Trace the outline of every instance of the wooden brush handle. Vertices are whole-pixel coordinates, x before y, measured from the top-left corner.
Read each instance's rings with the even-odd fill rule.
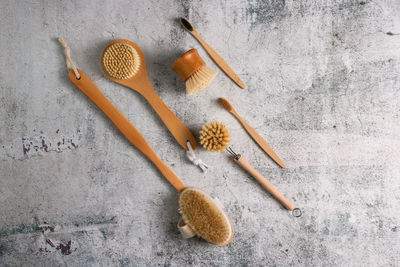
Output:
[[[200,43],[213,60],[225,73],[228,77],[243,89],[247,88],[246,87],[244,83],[234,71],[218,53],[210,46],[205,42],[197,32],[196,30],[192,30],[194,31],[189,31]]]
[[[69,77],[72,83],[77,87],[100,109],[101,109],[104,113],[130,142],[132,144],[150,159],[164,176],[179,192],[183,190],[185,186],[179,178],[175,174],[156,154],[140,133],[120,111],[109,101],[91,80],[82,70],[78,70],[81,77],[78,81],[73,71],[69,71]]]
[[[134,85],[129,85],[133,88],[138,88],[138,92],[142,94],[150,104],[159,116],[171,133],[182,147],[188,150],[187,141],[189,141],[193,149],[195,149],[197,145],[196,141],[193,135],[190,131],[185,125],[168,107],[154,90],[146,76],[140,80],[136,80]]]
[[[260,174],[257,170],[253,168],[247,160],[242,156],[240,156],[240,158],[236,160],[238,164],[256,179],[262,186],[265,189],[275,198],[287,209],[289,210],[293,210],[295,209],[295,205],[289,200],[268,180]]]

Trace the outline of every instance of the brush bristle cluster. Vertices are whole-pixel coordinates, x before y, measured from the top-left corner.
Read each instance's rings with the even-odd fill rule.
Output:
[[[130,45],[123,43],[116,43],[109,46],[103,55],[103,64],[108,74],[114,78],[119,80],[123,80],[131,78],[139,69],[141,63],[139,55],[135,48]]]
[[[217,73],[218,72],[212,69],[211,69],[206,66],[204,66],[194,73],[187,79],[185,83],[186,85],[186,91],[188,95],[192,95],[202,90],[210,84],[212,80],[216,77]]]
[[[230,135],[228,130],[226,126],[221,122],[219,122],[215,121],[215,122],[208,123],[202,127],[202,129],[200,132],[200,142],[203,146],[205,148],[209,151],[216,152],[220,151],[226,148],[228,145],[230,141]]]
[[[217,245],[224,245],[230,242],[232,238],[233,232],[230,222],[226,215],[218,207],[205,193],[200,190],[192,189],[186,189],[180,194],[179,205],[183,220],[195,233],[210,243]]]

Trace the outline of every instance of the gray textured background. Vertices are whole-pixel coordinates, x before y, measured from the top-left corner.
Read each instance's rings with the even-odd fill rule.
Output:
[[[220,265],[383,266],[400,265],[400,119],[400,4],[399,0],[317,1],[154,1],[23,1],[1,0],[0,5],[0,204],[0,265],[68,265],[73,266],[102,265]],[[110,81],[102,73],[99,62],[101,51],[108,42],[119,37],[135,41],[144,52],[151,81],[159,95],[196,135],[203,123],[215,119],[225,122],[231,131],[233,148],[242,154],[305,212],[302,218],[293,218],[224,153],[210,153],[198,148],[199,155],[214,167],[206,176],[187,161],[182,150],[144,99],[136,93]],[[175,227],[179,219],[176,192],[141,153],[130,145],[98,109],[69,82],[62,49],[55,39],[64,36],[70,44],[74,60],[141,132],[161,157],[186,184],[202,188],[219,198],[225,205],[236,230],[233,242],[225,247],[215,247],[197,239],[183,240]],[[191,97],[185,96],[183,84],[170,69],[172,63],[182,52],[195,47],[210,67],[218,69],[197,42],[176,21],[181,16],[188,17],[204,38],[226,59],[248,86],[248,90],[241,90],[221,73],[207,89]],[[246,120],[267,139],[287,165],[288,169],[280,169],[258,148],[233,117],[216,103],[216,97],[226,96]],[[71,240],[71,255],[65,248]]]

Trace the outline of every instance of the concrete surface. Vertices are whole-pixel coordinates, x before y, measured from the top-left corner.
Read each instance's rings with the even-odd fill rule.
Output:
[[[400,266],[400,76],[400,2],[396,0],[252,1],[23,1],[1,0],[0,5],[0,123],[0,266],[143,266],[160,265],[184,266],[192,264],[199,266],[396,266]],[[183,152],[148,104],[135,92],[111,82],[102,73],[99,62],[101,51],[108,42],[118,37],[136,41],[144,52],[151,81],[159,95],[196,135],[202,124],[214,119],[224,121],[231,131],[233,148],[246,156],[251,163],[304,211],[302,218],[293,218],[223,152],[213,154],[198,148],[199,155],[213,167],[205,176],[187,161]],[[70,44],[74,60],[143,134],[161,157],[186,184],[202,188],[219,198],[225,205],[236,230],[233,242],[227,247],[215,247],[197,239],[183,240],[175,227],[179,219],[176,192],[141,153],[130,145],[96,107],[68,81],[63,51],[55,38],[64,36]],[[217,68],[196,41],[176,21],[181,16],[188,18],[203,36],[231,65],[249,86],[242,91],[221,72],[207,89],[192,97],[185,96],[183,84],[170,69],[172,63],[182,52],[195,47],[210,67]],[[244,118],[263,135],[287,164],[288,169],[280,169],[258,148],[233,117],[216,103],[216,97],[227,97]]]

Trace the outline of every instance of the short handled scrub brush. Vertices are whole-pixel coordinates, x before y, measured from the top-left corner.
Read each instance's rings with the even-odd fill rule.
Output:
[[[171,66],[172,70],[176,72],[179,77],[185,82],[187,95],[192,95],[202,90],[210,84],[212,80],[216,77],[217,73],[218,72],[206,66],[205,62],[201,58],[196,49],[191,49],[184,54],[175,61]]]

